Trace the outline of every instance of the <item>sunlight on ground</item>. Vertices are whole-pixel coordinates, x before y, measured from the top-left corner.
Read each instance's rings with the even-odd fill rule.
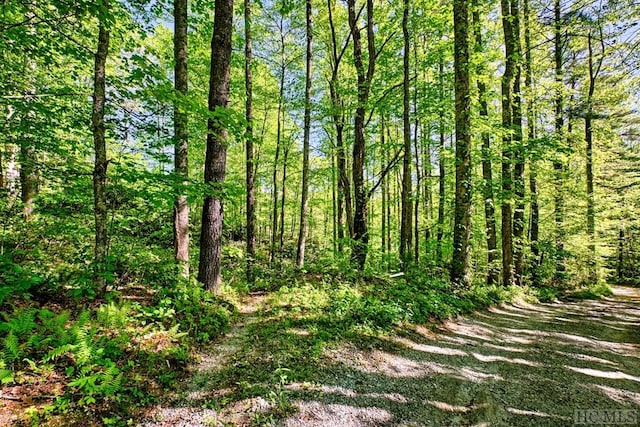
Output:
[[[575,359],[589,362],[593,362],[613,366],[619,366],[619,364],[606,359],[579,353],[572,353],[560,351],[556,350],[555,353],[561,355],[565,357],[569,357]]]
[[[308,427],[331,426],[352,427],[369,426],[377,424],[390,422],[393,418],[393,414],[386,410],[376,407],[360,407],[341,404],[326,404],[315,401],[299,401],[294,404],[300,410],[295,418],[291,418],[284,421],[283,425],[287,427]]]
[[[334,394],[352,398],[361,397],[369,399],[382,399],[393,402],[400,403],[407,403],[407,398],[401,394],[397,393],[358,393],[351,389],[339,386],[322,385],[295,383],[292,383],[286,386],[286,389],[294,391],[313,391],[328,394]]]
[[[616,372],[610,371],[603,371],[594,369],[584,368],[579,368],[566,365],[564,367],[575,372],[576,372],[595,377],[602,378],[622,380],[628,380],[638,382],[640,382],[640,377],[630,375],[623,372],[617,371]]]
[[[476,409],[486,408],[490,405],[487,403],[471,406],[454,405],[444,402],[439,401],[427,400],[425,403],[444,411],[458,413],[466,413]]]
[[[483,362],[495,362],[497,361],[509,363],[525,365],[535,367],[541,366],[541,364],[527,360],[519,358],[510,358],[499,356],[488,355],[484,355],[476,353],[472,353],[473,357]]]
[[[595,389],[604,393],[608,397],[617,402],[624,404],[634,404],[640,406],[640,393],[635,392],[631,391],[602,385],[594,384],[589,384],[585,386],[591,389]]]

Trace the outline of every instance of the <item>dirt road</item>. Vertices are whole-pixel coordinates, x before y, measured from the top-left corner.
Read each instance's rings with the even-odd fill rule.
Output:
[[[211,357],[205,358],[175,403],[159,407],[144,426],[193,426],[264,425],[348,427],[373,426],[573,426],[578,421],[593,425],[640,425],[640,289],[617,287],[614,296],[600,300],[530,305],[524,304],[504,306],[429,328],[402,329],[393,334],[363,340],[355,344],[350,341],[332,345],[311,366],[303,365],[294,368],[308,371],[313,381],[284,383],[267,393],[247,390],[247,398],[233,399],[241,382],[230,383],[224,370],[245,379],[274,365],[271,354],[255,350],[261,346],[258,335],[271,342],[273,335],[259,333],[269,321],[256,304],[250,305],[243,322],[233,328],[226,338],[210,349]],[[283,420],[273,414],[284,407],[289,415]],[[291,330],[295,334],[309,337],[309,330]]]
[[[346,344],[327,353],[325,382],[313,385],[295,384],[290,386],[298,395],[295,403],[300,411],[285,421],[286,426],[369,426],[374,425],[419,426],[570,426],[577,422],[605,420],[601,425],[625,420],[630,425],[640,425],[640,289],[617,287],[613,297],[593,301],[501,307],[442,325],[436,332],[421,328],[390,338],[384,348],[360,349]]]

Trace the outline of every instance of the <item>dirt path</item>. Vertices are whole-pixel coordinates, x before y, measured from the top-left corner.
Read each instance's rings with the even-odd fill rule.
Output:
[[[216,402],[220,396],[225,395],[225,390],[218,389],[213,381],[216,376],[228,365],[233,362],[234,355],[241,351],[251,340],[251,332],[260,318],[260,311],[265,298],[264,294],[254,294],[246,297],[241,301],[237,321],[232,325],[225,335],[216,342],[211,348],[205,349],[198,355],[199,362],[191,367],[188,376],[184,380],[177,395],[169,396],[166,402],[151,410],[142,426],[167,427],[213,426],[229,424],[229,420],[234,418],[229,414],[222,414],[220,408],[211,408],[203,407],[202,402],[210,401]]]
[[[640,420],[640,289],[617,287],[613,297],[597,301],[500,307],[457,321],[447,323],[434,332],[421,328],[389,338],[380,348],[362,349],[346,344],[328,353],[325,381],[305,389],[304,385],[292,385],[300,394],[296,402],[299,412],[284,422],[285,426],[359,426],[382,425],[405,426],[574,426],[574,410],[635,410],[636,424]]]
[[[572,426],[575,410],[638,410],[640,406],[640,289],[617,287],[613,297],[600,300],[550,304],[505,306],[441,325],[435,330],[420,327],[356,344],[345,342],[325,351],[319,362],[310,367],[314,381],[289,383],[277,394],[293,405],[294,413],[281,422],[286,426],[325,426],[330,427],[379,426]],[[233,355],[237,350],[251,348],[258,336],[252,335],[268,321],[259,310],[262,298],[253,300],[228,335],[211,349],[171,405],[158,408],[146,426],[264,425],[277,418],[267,416],[274,406],[273,398],[262,392],[249,393],[247,398],[225,401],[230,391],[219,386],[223,381],[225,365],[241,363]],[[247,375],[260,369],[257,359],[244,368]]]

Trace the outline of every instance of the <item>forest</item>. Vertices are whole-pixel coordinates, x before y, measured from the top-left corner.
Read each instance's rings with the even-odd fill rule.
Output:
[[[542,414],[568,426],[575,410],[638,407],[640,244],[640,4],[634,0],[304,0],[171,0],[5,0],[0,6],[0,407],[0,425],[390,425],[540,425]],[[522,375],[503,366],[546,366],[574,387],[584,387],[580,375],[587,375],[600,407],[587,406],[587,400],[544,410],[497,404],[495,378]],[[436,375],[441,400],[396,395],[412,387],[392,379]],[[528,360],[513,349],[535,335],[558,356]],[[495,355],[478,354],[469,343],[452,339],[468,329],[485,331],[471,337]],[[567,392],[546,386],[540,373],[541,405]],[[606,359],[617,367],[616,377],[594,374],[594,365]],[[458,359],[411,360],[408,351]],[[463,356],[496,368],[456,365]],[[559,349],[563,336],[588,347]],[[402,355],[405,377],[388,367]],[[524,336],[517,322],[526,322],[532,333]],[[518,393],[527,394],[525,386],[510,384]]]

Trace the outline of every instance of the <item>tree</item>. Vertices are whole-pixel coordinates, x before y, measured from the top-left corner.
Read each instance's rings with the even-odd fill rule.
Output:
[[[207,125],[208,132],[205,165],[205,182],[209,187],[209,192],[204,201],[200,242],[200,254],[198,279],[209,291],[218,292],[221,284],[221,257],[223,214],[222,189],[226,174],[226,159],[228,136],[226,122],[228,114],[227,108],[229,99],[232,24],[233,12],[233,0],[215,0],[214,28],[211,43],[211,62],[209,88],[208,107],[211,115],[208,120]]]
[[[455,81],[454,85],[455,95],[456,158],[456,183],[454,221],[453,256],[451,271],[451,280],[454,286],[466,288],[471,285],[470,268],[471,201],[472,196],[471,135],[471,111],[469,77],[469,52],[468,39],[469,35],[468,0],[454,0],[454,65]]]
[[[409,13],[409,0],[403,0],[403,12],[402,25],[404,49],[403,50],[403,173],[402,177],[401,210],[400,257],[404,267],[410,262],[411,258],[412,224],[412,210],[411,191],[412,183],[411,170],[412,154],[410,112],[410,71],[409,67],[410,47],[410,43],[408,27]]]
[[[483,179],[482,192],[484,200],[485,223],[487,251],[487,285],[497,284],[499,278],[499,271],[495,265],[498,260],[496,227],[495,210],[493,188],[493,178],[491,156],[491,140],[489,131],[483,131],[481,136],[482,142],[482,173]],[[478,69],[477,85],[478,91],[479,113],[481,118],[488,121],[489,117],[487,87],[484,81],[486,70],[486,66],[482,58]],[[482,32],[479,5],[477,0],[473,4],[473,13],[472,13],[475,53],[478,57],[482,57],[485,49],[482,37]]]
[[[174,0],[174,57],[175,63],[174,74],[175,90],[183,97],[187,94],[188,86],[187,55],[187,0]],[[189,207],[186,195],[179,191],[174,202],[174,239],[175,259],[182,268],[181,274],[188,279],[189,273]],[[174,104],[174,166],[176,177],[185,185],[188,176],[188,114],[177,100]]]
[[[509,0],[501,0],[501,7],[505,52],[505,67],[501,82],[502,92],[502,124],[503,128],[502,167],[502,204],[501,208],[502,216],[501,220],[502,224],[502,271],[503,285],[508,286],[512,284],[514,279],[513,270],[513,210],[512,206],[513,188],[513,140],[518,131],[517,117],[513,117],[517,109],[516,103],[519,103],[517,89],[519,85],[520,72],[517,64],[519,52],[518,46],[519,34],[516,30],[517,26],[517,0],[515,4]]]
[[[534,99],[533,70],[529,0],[523,0],[523,17],[525,52],[525,86],[528,97],[526,110],[527,124],[527,135],[529,148],[532,148],[536,135],[536,120],[534,110]],[[539,257],[540,253],[538,245],[539,235],[539,211],[537,181],[537,165],[534,156],[530,161],[529,184],[530,198],[531,196],[530,210],[529,240],[533,257],[532,264],[529,269],[531,273],[531,279],[534,285],[540,285],[538,270],[540,261]]]
[[[345,43],[339,52],[338,49],[336,33],[333,15],[333,10],[334,2],[327,0],[328,18],[331,36],[330,41],[331,48],[330,51],[331,54],[329,62],[331,67],[331,76],[329,80],[329,85],[331,104],[331,117],[336,130],[335,138],[337,165],[339,175],[338,180],[337,215],[338,233],[338,249],[342,251],[344,237],[345,221],[344,215],[346,212],[346,220],[349,237],[353,238],[353,216],[350,180],[348,174],[344,140],[345,112],[343,98],[338,88],[340,64],[349,42],[351,35],[350,31]]]
[[[253,270],[254,266],[256,249],[255,222],[256,217],[255,210],[255,179],[254,156],[253,111],[253,83],[252,64],[253,58],[251,24],[252,20],[251,9],[251,0],[244,0],[245,50],[245,116],[247,124],[246,129],[245,141],[246,189],[246,250],[247,254],[246,275],[248,283],[253,283],[255,279]]]
[[[301,199],[300,225],[296,257],[296,268],[302,268],[304,264],[305,249],[306,245],[307,231],[308,200],[309,196],[309,151],[311,104],[312,64],[313,23],[312,18],[312,0],[306,0],[306,69],[305,92],[304,123],[303,150],[302,184]]]
[[[593,29],[589,29],[587,38],[588,46],[588,90],[586,102],[585,121],[586,165],[587,213],[586,211],[587,223],[587,232],[589,240],[588,247],[590,259],[589,261],[589,279],[594,282],[597,281],[596,247],[595,222],[595,202],[593,161],[593,134],[594,104],[593,100],[595,92],[597,78],[602,66],[605,55],[605,42],[601,24],[599,24],[597,29],[599,30],[597,36],[594,36]],[[597,60],[595,57],[594,48],[593,44],[599,38],[600,50],[600,54]]]
[[[365,113],[375,68],[376,53],[374,35],[373,0],[366,0],[366,26],[368,59],[366,70],[363,60],[363,53],[360,28],[359,28],[355,5],[355,0],[347,0],[349,25],[354,48],[354,64],[357,76],[357,103],[354,121],[354,139],[352,159],[353,165],[352,170],[355,201],[355,209],[353,229],[352,263],[358,268],[363,269],[366,259],[369,236],[367,220],[368,214],[368,198],[365,186],[364,171],[366,155],[366,143],[365,132],[366,120]]]
[[[100,17],[97,49],[95,54],[93,83],[94,87],[93,91],[92,130],[95,154],[93,176],[95,235],[94,260],[94,286],[98,295],[102,295],[106,290],[106,272],[108,245],[107,236],[107,197],[106,184],[108,163],[107,158],[105,132],[106,76],[106,61],[109,49],[110,33],[103,21],[105,17]],[[103,14],[108,12],[108,6],[105,2]]]
[[[561,0],[555,0],[554,5],[554,65],[556,89],[555,100],[555,133],[556,143],[562,148],[565,139],[564,124],[564,91],[563,68],[563,25],[561,11]],[[564,167],[559,152],[553,160],[555,194],[554,201],[555,239],[556,265],[555,272],[557,280],[563,280],[566,270],[566,259],[564,245],[565,236],[564,225],[564,193],[563,189],[564,173]]]

